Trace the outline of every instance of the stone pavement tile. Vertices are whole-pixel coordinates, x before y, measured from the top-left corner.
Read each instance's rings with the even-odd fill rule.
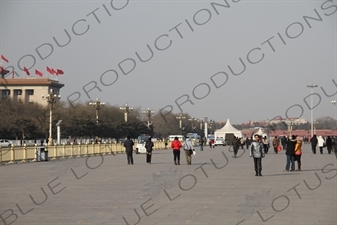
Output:
[[[336,172],[322,173],[321,168],[330,163],[336,167],[336,159],[323,155],[314,155],[306,152],[310,146],[304,146],[303,167],[305,171],[284,173],[285,158],[284,154],[268,155],[263,161],[263,177],[254,177],[253,162],[246,152],[241,158],[233,159],[227,148],[223,147],[203,152],[194,157],[192,166],[183,165],[179,166],[172,165],[172,151],[161,151],[153,155],[154,163],[150,165],[145,164],[145,155],[134,156],[136,164],[132,166],[126,165],[126,155],[84,158],[43,163],[0,166],[1,179],[0,184],[1,211],[15,207],[16,203],[22,204],[24,209],[28,209],[32,203],[30,194],[38,200],[43,200],[42,186],[46,191],[49,199],[41,205],[37,206],[33,204],[34,210],[25,216],[20,215],[18,220],[12,224],[32,224],[36,221],[43,220],[45,224],[126,224],[122,217],[124,216],[134,224],[138,218],[134,211],[136,209],[142,219],[137,225],[162,224],[190,224],[194,223],[209,224],[237,224],[242,213],[236,212],[252,200],[255,204],[259,204],[259,197],[275,198],[281,195],[287,196],[290,202],[288,207],[281,212],[276,212],[271,206],[258,208],[264,218],[272,217],[264,225],[303,224],[322,224],[336,221],[328,209],[336,210],[336,178],[328,180],[324,177],[333,177]],[[146,192],[147,184],[152,183],[160,184],[164,181],[172,179],[175,169],[182,175],[191,175],[180,182],[191,190],[183,190],[176,184],[166,189],[170,197],[178,197],[171,201],[164,192],[165,187],[160,185]],[[56,189],[66,187],[60,194],[53,195],[46,184],[56,177],[60,176],[53,184],[61,183]],[[252,216],[242,224],[263,224],[258,214],[254,212]],[[147,210],[160,209],[151,215],[146,216],[141,208],[141,204],[151,198],[143,207],[154,205]],[[287,202],[285,198],[278,198],[273,205],[279,209],[284,208]],[[321,178],[322,182],[321,186],[315,190],[308,190],[303,180],[313,187],[319,183],[315,173]],[[227,165],[221,169],[215,168],[210,159],[214,160],[219,168],[226,164],[226,159],[222,156],[222,151],[227,155],[228,161]],[[301,197],[301,200],[291,188],[298,184],[297,189]],[[80,180],[75,177],[71,169],[75,170],[78,176],[85,175]],[[170,176],[161,176],[155,179],[154,175],[161,172]],[[207,175],[198,167],[203,166]],[[65,174],[61,170],[64,166],[67,170]],[[193,176],[197,179],[194,187],[194,183]],[[95,169],[91,169],[96,165],[101,165]],[[20,213],[16,207],[15,213]],[[13,181],[12,177],[18,178]]]
[[[166,225],[171,224],[186,224],[186,221],[188,221],[190,217],[190,215],[179,212],[175,215],[170,215],[164,218],[159,222],[157,223],[160,224]]]
[[[336,217],[332,217],[328,218],[324,218],[319,220],[319,224],[326,225],[335,225],[336,223]]]

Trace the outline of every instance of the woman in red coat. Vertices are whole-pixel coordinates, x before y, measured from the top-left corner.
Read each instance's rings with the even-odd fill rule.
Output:
[[[171,148],[173,149],[174,161],[175,165],[180,165],[180,149],[182,146],[181,142],[178,139],[178,137],[175,137],[173,142],[171,144]]]

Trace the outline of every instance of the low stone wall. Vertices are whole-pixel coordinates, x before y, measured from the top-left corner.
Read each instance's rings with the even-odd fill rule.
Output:
[[[44,146],[26,146],[26,145],[18,147],[19,146],[13,146],[10,148],[0,148],[0,165],[8,164],[12,164],[20,162],[24,163],[27,162],[31,162],[53,160],[69,158],[81,157],[85,157],[98,155],[121,154],[125,153],[125,149],[122,143],[90,143],[85,144],[79,144]],[[165,149],[165,143],[161,141],[156,141],[158,142],[154,142],[154,150],[161,150]],[[168,143],[168,148],[169,150],[170,143]],[[134,146],[134,150],[137,148]]]

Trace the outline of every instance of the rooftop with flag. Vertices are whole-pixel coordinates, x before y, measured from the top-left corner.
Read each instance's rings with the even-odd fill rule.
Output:
[[[58,81],[47,78],[26,78],[8,79],[0,78],[0,98],[5,99],[3,98],[21,99],[25,103],[30,103],[35,102],[44,105],[48,103],[40,97],[49,93],[50,89],[52,89],[54,93],[58,95],[60,94],[60,89],[65,86]]]

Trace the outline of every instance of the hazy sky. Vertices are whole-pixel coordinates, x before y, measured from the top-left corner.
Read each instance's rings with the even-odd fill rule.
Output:
[[[337,0],[267,1],[232,0],[224,1],[158,1],[127,0],[111,1],[29,1],[1,0],[0,43],[0,52],[8,59],[9,63],[2,62],[4,67],[14,66],[19,78],[26,77],[19,67],[27,66],[33,75],[35,68],[47,75],[46,66],[63,70],[65,74],[57,78],[66,85],[61,91],[62,99],[76,102],[99,98],[101,101],[120,106],[127,104],[133,107],[150,108],[156,112],[165,109],[177,113],[183,111],[196,118],[208,117],[217,121],[226,121],[228,117],[233,124],[254,120],[271,119],[276,116],[303,117],[310,120],[310,89],[307,85],[316,84],[314,100],[314,117],[328,116],[336,117],[336,108],[330,102],[336,98],[337,82]]]

